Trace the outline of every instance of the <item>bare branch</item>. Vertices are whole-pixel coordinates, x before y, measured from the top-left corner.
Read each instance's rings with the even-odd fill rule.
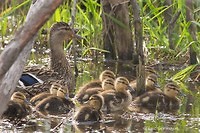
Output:
[[[23,70],[25,64],[28,57],[36,35],[38,31],[42,26],[50,17],[58,6],[62,3],[62,0],[36,0],[31,6],[27,15],[27,17],[23,25],[16,33],[14,37],[10,42],[8,46],[5,49],[0,56],[0,99],[1,103],[0,114],[1,115],[5,109],[10,97],[14,90]]]

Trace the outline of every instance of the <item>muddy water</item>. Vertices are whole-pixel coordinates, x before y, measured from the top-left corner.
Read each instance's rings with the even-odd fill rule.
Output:
[[[197,85],[190,83],[186,83],[181,86],[185,89],[181,90],[187,95],[185,97],[181,97],[182,103],[180,109],[178,110],[167,112],[158,112],[154,110],[141,109],[137,112],[126,112],[118,114],[112,114],[104,116],[102,121],[97,122],[93,123],[84,123],[78,124],[73,121],[73,111],[66,115],[62,116],[51,116],[47,118],[42,118],[37,116],[33,114],[27,117],[27,119],[15,125],[12,124],[6,121],[1,120],[0,127],[0,132],[51,132],[81,132],[104,132],[108,133],[113,132],[121,133],[126,132],[147,132],[145,133],[154,132],[164,132],[168,133],[175,132],[187,132],[196,133],[200,132],[200,98],[199,89]],[[78,65],[79,73],[76,79],[77,88],[83,84],[93,79],[96,79],[101,72],[105,69],[109,69],[114,71],[119,76],[126,76],[131,80],[135,79],[135,66],[130,64],[130,62],[125,63],[119,62],[120,63],[110,62],[105,63],[83,62],[79,62]],[[164,69],[157,68],[157,70],[161,75],[159,81],[163,87],[166,82],[169,78],[181,68],[173,69]]]

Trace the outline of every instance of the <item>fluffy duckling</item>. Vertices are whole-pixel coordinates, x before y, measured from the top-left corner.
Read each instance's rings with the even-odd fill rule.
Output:
[[[180,92],[179,88],[175,83],[171,82],[167,84],[166,84],[164,88],[164,92],[160,92],[156,91],[151,92],[147,92],[140,96],[135,99],[131,104],[131,106],[129,106],[129,108],[131,111],[133,107],[134,108],[135,105],[144,107],[148,108],[152,109],[151,108],[155,109],[155,108],[159,110],[174,110],[178,109],[180,104],[180,100],[177,97],[177,96]]]
[[[36,110],[40,112],[44,115],[56,115],[65,114],[69,112],[74,106],[74,104],[69,97],[68,89],[63,86],[62,86],[58,89],[57,94],[57,96],[53,95],[46,98],[40,101],[35,107]]]
[[[88,90],[90,91],[95,88],[102,88],[102,84],[103,80],[107,79],[110,78],[108,79],[113,79],[113,80],[115,79],[115,75],[112,71],[108,70],[104,70],[100,75],[98,80],[94,80],[89,82],[83,86],[81,86],[75,96],[75,99],[79,99],[81,100],[83,96],[85,96],[86,93],[87,95],[86,90],[90,89]],[[87,99],[90,97],[86,96],[87,97],[89,97],[85,99]]]
[[[156,91],[161,92],[161,90],[159,88],[157,75],[156,75],[152,73],[153,74],[148,74],[148,75],[145,80],[145,89],[143,90],[139,90],[138,92],[137,87],[137,85],[136,80],[131,82],[130,85],[133,90],[132,92],[131,90],[131,93],[134,99],[135,96],[139,96],[145,93],[146,92],[152,91]]]
[[[115,90],[108,90],[104,91],[101,93],[99,93],[103,96],[104,100],[104,106],[102,110],[107,112],[108,113],[112,112],[119,111],[126,109],[129,105],[131,103],[132,97],[129,91],[129,87],[130,88],[128,79],[124,77],[119,77],[115,80],[114,85]]]
[[[101,110],[103,103],[104,105],[104,100],[102,96],[98,94],[94,94],[96,95],[92,95],[87,103],[87,104],[82,105],[75,114],[74,119],[77,122],[96,122],[100,120],[101,120],[101,113],[100,108]]]
[[[75,96],[74,99],[75,100],[76,100],[81,104],[82,104],[88,101],[90,97],[91,96],[95,94],[97,94],[105,90],[114,90],[114,80],[110,78],[108,78],[104,80],[103,79],[101,87],[93,87],[92,89],[92,87],[85,90],[84,93],[80,93],[80,94]]]
[[[36,95],[30,99],[30,102],[33,106],[37,105],[40,101],[48,97],[53,95],[57,95],[57,93],[58,89],[62,87],[61,85],[57,83],[53,83],[50,88],[50,92],[44,92],[40,93],[37,95]]]
[[[10,102],[9,100],[7,111],[6,109],[2,115],[3,120],[4,119],[8,119],[12,121],[17,120],[19,120],[26,117],[31,111],[31,110],[30,106],[26,103],[26,98],[24,94],[20,92],[14,92],[11,97]]]

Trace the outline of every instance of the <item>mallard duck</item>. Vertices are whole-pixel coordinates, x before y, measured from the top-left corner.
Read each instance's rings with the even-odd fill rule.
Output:
[[[37,105],[38,103],[39,102],[44,99],[48,97],[53,95],[57,95],[57,90],[58,92],[59,88],[63,87],[61,85],[57,83],[53,83],[49,90],[51,91],[49,92],[43,92],[39,94],[36,95],[30,99],[30,102],[32,105],[33,106]]]
[[[151,109],[166,110],[173,110],[178,109],[180,104],[180,100],[177,97],[177,96],[180,92],[179,88],[175,83],[171,82],[169,83],[167,83],[164,88],[164,92],[160,92],[156,91],[147,92],[136,98],[135,99],[131,104],[131,107],[130,105],[129,110],[131,110],[133,109],[135,105],[140,106]]]
[[[69,98],[68,91],[68,89],[63,86],[61,86],[57,91],[57,96],[53,95],[52,96],[48,96],[48,97],[40,101],[35,107],[36,110],[44,115],[59,115],[68,113],[74,106],[74,105],[73,101]]]
[[[103,103],[104,105],[104,100],[102,96],[98,94],[94,94],[96,95],[92,95],[86,104],[81,105],[76,112],[74,116],[74,119],[75,121],[80,123],[81,122],[96,122],[100,120],[101,120],[101,118],[102,114],[100,110],[101,110]]]
[[[8,106],[6,110],[2,115],[2,118],[5,119],[9,119],[10,121],[21,120],[21,119],[26,117],[31,111],[31,109],[26,100],[26,98],[24,94],[20,92],[14,92],[11,97],[10,102],[9,100]]]
[[[52,84],[47,85],[58,80],[61,80],[60,84],[68,87],[71,94],[72,89],[75,87],[75,82],[70,65],[65,55],[63,44],[64,41],[69,41],[73,38],[75,37],[79,37],[79,36],[75,34],[75,33],[67,23],[63,22],[58,22],[54,24],[53,25],[50,30],[49,42],[50,46],[50,69],[45,67],[35,66],[36,67],[33,66],[25,68],[24,73],[30,73],[34,75],[39,79],[45,82],[43,83],[36,83],[39,85],[32,87],[27,88],[28,91],[34,95],[48,90]],[[23,79],[29,83],[26,84],[30,84],[30,80],[27,80]],[[49,86],[43,88],[43,84],[44,84]],[[28,75],[27,76],[29,78],[33,78]],[[53,82],[48,82],[51,81]]]
[[[115,80],[114,84],[115,90],[109,90],[103,91],[103,92],[99,94],[102,95],[104,99],[104,106],[102,110],[107,112],[108,113],[118,111],[124,110],[128,107],[132,100],[132,97],[129,91],[130,88],[128,79],[124,77],[119,77]]]
[[[74,100],[76,100],[81,104],[82,104],[88,101],[91,96],[95,94],[97,94],[105,90],[114,90],[114,80],[110,78],[106,78],[108,79],[104,79],[102,82],[101,87],[93,87],[86,89],[84,90],[86,91],[81,91],[85,93],[80,93],[80,91],[78,95],[75,95]]]
[[[87,93],[93,93],[92,91],[96,92],[96,90],[98,91],[101,90],[102,86],[102,84],[103,80],[107,79],[111,79],[113,80],[115,79],[115,75],[112,71],[108,70],[104,70],[100,75],[98,80],[93,80],[80,87],[74,98],[80,101],[80,103],[85,96],[88,101],[89,97],[88,98]],[[95,89],[93,88],[97,88]],[[83,101],[85,101],[84,99]]]

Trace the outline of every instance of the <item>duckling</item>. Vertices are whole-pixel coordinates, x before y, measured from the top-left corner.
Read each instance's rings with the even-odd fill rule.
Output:
[[[76,95],[74,98],[74,100],[76,100],[81,104],[82,104],[88,101],[90,97],[91,96],[95,94],[97,94],[105,90],[110,90],[108,89],[114,90],[114,80],[110,78],[108,78],[104,80],[103,79],[101,87],[93,87],[86,89],[84,93],[79,93],[79,95]]]
[[[98,94],[94,94],[96,95],[92,95],[87,103],[80,106],[76,112],[74,116],[74,119],[75,121],[80,123],[81,122],[96,122],[102,119],[102,115],[101,111],[100,111],[104,103],[104,100],[102,96]]]
[[[108,78],[111,79],[115,80],[113,79],[115,79],[115,75],[112,71],[108,70],[104,70],[100,75],[98,80],[95,80],[91,81],[84,85],[80,87],[78,91],[75,96],[76,99],[78,99],[84,96],[86,92],[87,89],[97,88],[101,88],[102,86],[102,81]]]
[[[171,82],[169,83],[167,83],[164,88],[164,92],[153,91],[151,92],[147,92],[136,98],[135,99],[131,104],[129,107],[129,110],[131,110],[133,109],[135,105],[145,107],[151,109],[155,109],[155,108],[159,110],[174,110],[178,109],[180,104],[180,100],[177,97],[177,96],[180,92],[179,88],[175,83]]]
[[[30,99],[30,102],[32,105],[33,106],[37,105],[40,101],[47,97],[54,95],[58,95],[57,94],[58,89],[62,87],[61,85],[57,83],[53,83],[51,87],[50,88],[50,92],[43,92],[37,95],[36,95]]]
[[[74,104],[71,99],[69,99],[68,89],[63,86],[60,87],[62,88],[59,88],[57,92],[57,96],[53,95],[52,96],[48,96],[48,97],[40,101],[35,107],[35,109],[44,115],[59,115],[68,113],[74,106]]]
[[[104,99],[104,107],[102,109],[103,111],[107,111],[107,113],[111,113],[112,112],[125,110],[129,105],[130,104],[132,99],[132,95],[130,94],[129,89],[130,88],[128,79],[124,77],[119,77],[115,80],[114,85],[115,90],[109,90],[103,91],[103,92],[99,94],[102,95]]]
[[[8,108],[6,109],[2,115],[2,118],[5,119],[9,119],[11,121],[17,120],[21,120],[21,119],[26,117],[31,111],[31,110],[30,106],[26,103],[26,98],[24,94],[20,92],[14,92],[12,95],[10,100],[8,104]]]
[[[162,91],[158,88],[160,88],[158,84],[158,82],[157,75],[156,75],[152,73],[153,74],[148,74],[148,75],[145,80],[145,88],[146,89],[137,91],[137,85],[136,80],[131,82],[130,81],[130,85],[133,90],[132,92],[131,90],[131,93],[134,99],[136,96],[139,96],[145,93],[145,92],[152,91],[156,91],[160,92]]]
[[[146,79],[148,76],[153,74],[154,76],[154,78],[157,82],[157,78],[160,76],[158,74],[153,67],[147,66],[145,66],[145,75]],[[137,81],[135,80],[131,81],[130,80],[130,85],[134,90],[137,86]]]

